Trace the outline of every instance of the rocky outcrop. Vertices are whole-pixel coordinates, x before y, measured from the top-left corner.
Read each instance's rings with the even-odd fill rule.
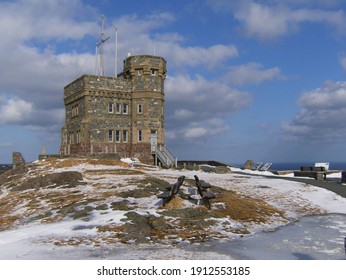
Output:
[[[66,172],[54,173],[40,176],[32,178],[23,183],[11,188],[12,191],[19,191],[31,189],[48,188],[73,188],[79,185],[83,184],[83,178],[82,174],[76,171],[64,171]]]
[[[18,167],[24,166],[26,164],[25,160],[20,152],[13,152],[13,169],[14,169]]]
[[[254,169],[254,161],[252,160],[247,160],[244,165],[243,168],[244,169],[251,169],[249,170]]]

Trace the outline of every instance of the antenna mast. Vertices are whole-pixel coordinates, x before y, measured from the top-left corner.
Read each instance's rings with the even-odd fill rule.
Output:
[[[118,69],[118,41],[117,37],[118,29],[119,28],[115,27],[115,77],[117,77]]]
[[[101,31],[100,41],[96,44],[96,48],[97,47],[99,51],[98,51],[100,58],[100,66],[99,73],[96,74],[99,74],[100,76],[104,76],[104,52],[103,45],[110,37],[109,35],[106,39],[104,33],[104,16],[102,16]]]

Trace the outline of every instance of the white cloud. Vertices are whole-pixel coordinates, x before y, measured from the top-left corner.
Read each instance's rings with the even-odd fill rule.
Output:
[[[175,45],[164,43],[159,44],[160,52],[164,54],[165,57],[170,57],[174,65],[182,67],[187,66],[193,66],[203,65],[209,68],[213,68],[228,59],[238,56],[238,51],[236,47],[232,45],[214,45],[210,47],[205,48],[201,47],[190,47],[184,48],[176,44]]]
[[[252,103],[252,97],[248,93],[239,91],[227,85],[224,79],[220,80],[207,80],[200,76],[193,78],[181,75],[174,77],[168,76],[165,87],[167,104],[166,107],[166,137],[169,139],[178,139],[182,141],[185,139],[194,139],[202,136],[208,133],[208,138],[223,134],[229,130],[228,126],[222,119],[235,113],[248,106]]]
[[[338,29],[342,28],[345,23],[345,17],[342,11],[330,11],[316,10],[302,9],[292,10],[283,6],[271,6],[261,5],[253,2],[235,13],[235,17],[242,23],[245,31],[248,35],[262,39],[273,38],[293,32],[299,29],[299,24],[305,22],[326,23]]]
[[[338,1],[334,1],[333,5],[323,5],[322,1],[299,0],[293,1],[285,1],[277,0],[262,2],[264,1],[242,1],[235,4],[231,1],[216,0],[207,2],[218,12],[230,12],[241,23],[241,27],[245,34],[250,37],[254,37],[262,40],[271,39],[290,34],[299,30],[301,24],[306,22],[315,23],[322,23],[332,27],[336,32],[345,32],[346,17],[342,9],[335,10]]]
[[[168,77],[166,81],[166,98],[171,102],[178,102],[182,106],[186,106],[183,108],[177,106],[177,108],[190,110],[194,112],[198,109],[200,111],[199,116],[202,112],[209,115],[218,114],[231,114],[251,104],[252,98],[248,93],[239,91],[229,86],[224,82],[216,80],[206,80],[203,76],[198,76],[194,79],[187,76],[179,75],[175,77]]]
[[[120,57],[125,57],[127,53],[138,54],[148,53],[163,56],[169,63],[173,67],[180,67],[178,68],[203,66],[207,68],[212,68],[227,60],[238,56],[238,51],[235,45],[229,44],[230,45],[217,44],[208,46],[182,46],[183,42],[186,45],[185,39],[181,34],[170,32],[158,32],[157,30],[163,26],[171,22],[176,20],[173,14],[167,13],[154,13],[149,16],[142,18],[135,14],[123,16],[111,25],[113,26],[117,25],[118,29],[119,45],[118,53]],[[112,34],[113,32],[110,28],[106,30],[106,34]]]
[[[285,135],[300,141],[321,142],[335,142],[344,141],[346,134],[346,128],[343,121],[346,119],[346,82],[326,82],[322,87],[302,94],[298,101],[299,111],[292,121],[293,122],[283,124],[281,128]]]
[[[307,6],[312,8],[321,7],[334,7],[342,3],[345,0],[327,0],[329,1],[323,0],[269,0],[268,2],[274,3],[277,4],[284,4],[292,6],[300,6],[302,5]]]
[[[165,85],[166,97],[166,131],[178,130],[183,132],[180,134],[191,137],[191,132],[185,132],[194,127],[193,134],[201,133],[202,129],[195,129],[202,127],[207,123],[211,126],[210,119],[223,117],[231,115],[250,105],[253,99],[250,94],[233,89],[223,82],[216,80],[209,81],[200,76],[193,79],[187,76],[179,76],[175,77],[168,77]],[[215,133],[222,133],[226,130],[220,129],[215,129]],[[214,123],[212,127],[223,127]],[[196,126],[196,123],[202,123],[203,125]],[[174,133],[170,135],[176,135]]]
[[[34,0],[18,1],[0,3],[0,34],[6,34],[7,39],[18,40],[29,40],[36,39],[45,40],[54,38],[67,39],[80,39],[92,31],[97,32],[97,25],[93,20],[89,21],[87,19],[86,10],[91,9],[79,0],[40,1]],[[85,20],[80,20],[83,16],[80,15],[85,15]]]
[[[25,126],[30,127],[35,130],[44,128],[48,130],[52,130],[52,127],[57,128],[57,125],[60,130],[60,124],[63,123],[64,115],[64,109],[62,108],[55,109],[49,108],[46,109],[42,108],[38,108],[31,102],[16,97],[7,99],[5,98],[0,98],[0,124],[4,125],[11,124],[21,125]]]
[[[179,108],[174,111],[174,118],[178,120],[185,120],[192,117],[194,114],[191,110],[183,109],[179,109]]]
[[[311,128],[309,126],[303,125],[296,125],[285,123],[282,124],[282,129],[287,133],[295,135],[301,135],[305,136],[309,133],[311,132]]]
[[[0,75],[1,94],[9,94],[20,100],[24,100],[33,104],[36,110],[46,110],[51,109],[55,110],[62,107],[62,89],[64,85],[75,77],[83,66],[87,67],[93,64],[93,59],[89,59],[89,64],[86,63],[88,55],[73,53],[68,54],[61,50],[68,38],[78,44],[79,40],[86,35],[95,33],[98,27],[96,22],[89,19],[83,20],[80,15],[86,15],[89,8],[77,0],[68,1],[64,0],[58,1],[16,1],[0,3],[0,34],[1,38],[0,53],[5,54],[0,56]]]
[[[226,122],[219,118],[208,118],[203,120],[190,122],[185,126],[182,126],[173,130],[169,131],[168,135],[165,135],[170,139],[176,139],[179,134],[183,139],[194,140],[208,136],[206,140],[210,140],[214,137],[229,131],[229,127]]]
[[[277,79],[286,79],[281,73],[280,67],[275,67],[267,69],[263,69],[262,65],[258,63],[251,62],[249,63],[240,65],[232,67],[230,71],[227,75],[227,80],[230,84],[235,85],[240,85],[259,84],[265,81]]]
[[[306,92],[302,94],[298,101],[298,105],[303,108],[311,110],[323,109],[328,110],[339,109],[346,108],[346,82],[326,82],[323,86],[312,91]]]
[[[287,23],[287,11],[282,9],[275,9],[271,7],[266,6],[255,3],[251,3],[238,10],[235,14],[235,18],[241,22],[245,31],[248,36],[258,37],[262,39],[274,37],[287,33],[289,27]]]
[[[4,100],[4,99],[0,100],[0,124],[5,124],[20,123],[31,117],[34,111],[33,104],[17,98],[15,99]]]
[[[208,134],[208,130],[206,128],[202,127],[192,127],[194,128],[187,129],[184,134],[184,137],[187,138],[198,138],[204,136]]]

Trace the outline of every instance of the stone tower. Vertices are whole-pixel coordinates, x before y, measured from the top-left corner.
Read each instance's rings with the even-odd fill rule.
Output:
[[[91,75],[84,75],[69,84],[64,88],[65,124],[62,130],[62,142],[60,150],[60,154],[77,155],[110,154],[117,154],[123,157],[136,157],[142,162],[151,164],[159,162],[167,166],[174,165],[176,161],[165,147],[164,134],[164,82],[166,75],[166,62],[164,58],[158,56],[144,55],[135,55],[125,58],[123,72],[117,77],[111,77]]]
[[[166,62],[162,57],[148,56],[129,56],[124,62],[124,70],[123,74],[125,79],[130,79],[132,86],[132,135],[139,136],[134,138],[134,154],[138,154],[142,150],[146,149],[149,143],[153,145],[164,145],[164,82],[166,75]],[[137,141],[140,139],[140,133],[142,138],[141,142]]]

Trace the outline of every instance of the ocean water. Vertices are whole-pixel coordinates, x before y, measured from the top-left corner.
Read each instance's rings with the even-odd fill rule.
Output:
[[[270,168],[270,170],[300,170],[300,167],[303,166],[314,166],[315,162],[274,162]],[[329,170],[346,170],[346,162],[328,162],[330,163],[329,168]],[[241,167],[245,164],[234,164],[237,166]]]
[[[8,170],[12,169],[12,164],[0,164],[0,174]]]
[[[290,163],[273,163],[270,169],[273,170],[300,170],[300,167],[303,166],[314,166],[315,162],[292,162]],[[346,162],[328,162],[330,163],[329,168],[329,170],[346,170]]]

